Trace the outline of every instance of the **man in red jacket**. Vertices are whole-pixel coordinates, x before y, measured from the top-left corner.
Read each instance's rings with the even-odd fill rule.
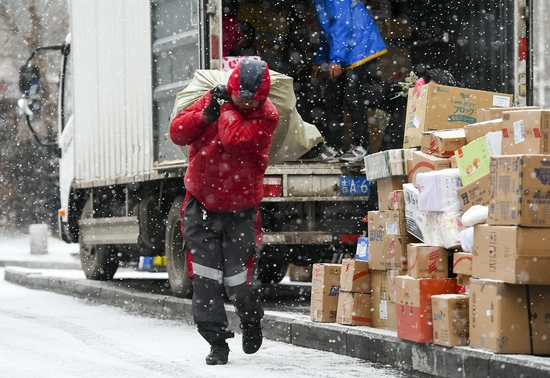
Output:
[[[244,353],[251,354],[257,352],[262,342],[261,320],[264,313],[261,302],[260,283],[257,278],[261,220],[259,216],[259,204],[263,196],[263,179],[269,160],[268,155],[279,116],[275,107],[267,97],[270,90],[270,76],[267,63],[246,58],[238,64],[229,77],[227,86],[219,85],[182,111],[170,123],[170,137],[175,144],[188,146],[189,164],[184,180],[186,195],[182,211],[187,264],[193,284],[193,316],[199,332],[211,346],[211,353],[205,358],[208,365],[227,364],[229,349],[226,339],[234,337],[234,332],[227,330],[228,321],[224,306],[226,293],[234,304],[243,332],[242,345]]]

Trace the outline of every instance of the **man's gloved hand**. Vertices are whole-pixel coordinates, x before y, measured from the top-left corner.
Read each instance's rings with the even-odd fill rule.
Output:
[[[220,105],[224,102],[229,100],[229,96],[227,95],[226,86],[220,84],[213,88],[210,92],[212,96],[209,104],[204,110],[204,115],[206,119],[210,122],[215,122],[219,118],[220,112]]]

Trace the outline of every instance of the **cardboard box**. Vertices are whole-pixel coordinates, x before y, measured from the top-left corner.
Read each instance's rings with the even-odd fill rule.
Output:
[[[388,177],[407,175],[407,166],[406,162],[413,150],[401,149],[391,149],[393,150],[382,151],[365,156],[364,160],[365,164],[366,177],[369,181],[373,181]]]
[[[501,151],[499,147],[502,142],[501,134],[497,132],[491,132],[482,137],[475,140],[455,152],[458,167],[461,179],[463,185],[466,185],[477,180],[490,172],[490,160],[492,156],[499,155]]]
[[[467,143],[471,143],[475,140],[484,136],[490,132],[502,132],[502,117],[497,119],[489,120],[465,126],[464,129],[465,134]]]
[[[397,176],[392,176],[385,178],[380,179],[376,181],[378,193],[378,200],[379,210],[396,210],[390,200],[388,193],[392,193],[396,190],[402,190],[403,183],[407,183],[408,181],[407,175],[401,175]],[[404,210],[404,208],[401,209]]]
[[[525,110],[523,111],[504,112],[502,124],[502,154],[506,155],[519,154],[541,154],[550,152],[550,143],[549,139],[550,131],[550,111],[540,110]]]
[[[472,275],[472,259],[473,257],[471,253],[461,252],[455,252],[453,255],[453,270],[452,268],[453,273],[458,274],[468,275]]]
[[[443,158],[427,154],[420,151],[413,151],[412,156],[412,168],[408,175],[408,181],[416,186],[416,177],[418,173],[428,172],[436,170],[440,170],[450,168],[450,160],[447,158]]]
[[[490,191],[489,195],[490,199],[488,223],[492,225],[519,225],[529,227],[550,227],[550,160],[548,155],[514,155],[506,156],[492,156],[491,161]]]
[[[397,286],[396,279],[398,276],[402,276],[407,275],[407,269],[390,269],[385,271],[385,275],[382,277],[385,277],[386,283],[385,287],[386,287],[386,295],[387,300],[391,303],[396,303],[397,299]]]
[[[470,208],[475,205],[482,205],[487,206],[489,202],[490,175],[486,174],[468,184],[463,186],[456,191],[459,197],[462,211],[465,212]]]
[[[390,301],[390,294],[388,290],[387,271],[381,271],[371,270],[371,285],[372,289],[371,296],[371,301],[372,310],[371,314],[372,322],[372,327],[383,329],[396,330],[396,304]]]
[[[421,151],[428,154],[440,157],[451,157],[457,149],[467,144],[464,129],[451,129],[449,130],[439,130],[423,132],[421,135]]]
[[[461,287],[469,286],[470,284],[471,275],[457,274],[456,278],[457,280],[457,286],[463,286]]]
[[[383,238],[383,248],[378,250],[371,254],[370,259],[371,268],[377,270],[400,269],[407,269],[408,264],[407,257],[407,243],[418,242],[418,238],[406,233],[402,235],[385,235]]]
[[[380,211],[368,211],[368,226],[369,260],[371,260],[373,255],[382,251],[383,254],[384,242],[383,237],[388,234],[394,234],[399,235],[406,234],[405,215],[403,210],[392,211],[390,210],[384,210]],[[372,269],[377,269],[374,265],[370,265]]]
[[[485,224],[474,226],[474,240],[472,264],[472,276],[479,278],[485,278],[499,280],[514,284],[527,284],[550,285],[550,250],[548,242],[550,238],[550,228],[540,228],[509,226],[492,226]]]
[[[486,108],[478,109],[477,113],[479,121],[486,121],[498,119],[503,119],[503,112],[507,111],[528,110],[535,110],[541,108],[538,106],[531,106],[529,107],[518,107],[504,108],[500,107],[494,108]]]
[[[289,264],[288,273],[288,274],[290,281],[303,282],[311,282],[312,274],[312,267],[311,265],[305,266],[297,266],[293,264]]]
[[[448,257],[446,249],[438,246],[431,246],[421,243],[410,243],[407,247],[407,251],[409,258],[408,274],[414,278],[448,278]]]
[[[349,258],[342,259],[342,264],[340,282],[340,291],[364,293],[371,295],[371,270],[369,266],[369,262],[361,261]]]
[[[404,147],[409,148],[417,147],[421,145],[420,135],[424,131],[462,128],[466,125],[478,122],[476,111],[481,108],[492,107],[510,107],[513,95],[488,92],[463,88],[446,86],[435,84],[426,84],[419,90],[415,88],[409,90],[405,126]]]
[[[312,321],[321,322],[335,322],[337,313],[339,289],[341,272],[341,264],[314,264],[311,289],[311,302],[310,317]]]
[[[472,278],[470,282],[470,347],[487,350],[494,353],[517,354],[532,354],[543,355],[550,354],[550,343],[548,339],[550,332],[550,286],[534,285],[513,285],[498,281]]]
[[[403,190],[395,190],[388,193],[386,201],[382,202],[379,201],[379,209],[384,210],[405,210],[405,202]],[[386,207],[381,207],[382,204]],[[379,196],[380,198],[380,193]]]
[[[458,294],[444,294],[440,295],[433,295],[431,298],[432,302],[433,322],[433,343],[449,347],[456,346],[464,346],[468,345],[469,333],[469,299],[468,295]]]
[[[354,325],[369,326],[372,324],[371,311],[371,295],[364,293],[348,292],[340,290],[338,298],[338,305],[336,321],[337,323],[345,325]]]
[[[409,183],[410,184],[404,184],[403,189],[404,187],[405,209],[406,231],[418,239],[424,241],[424,235],[428,233],[426,220],[427,218],[426,212],[419,211],[418,206],[418,189],[414,185]]]
[[[433,341],[433,326],[431,296],[441,294],[456,294],[456,279],[417,279],[410,276],[396,276],[397,297],[396,306],[397,330],[397,336],[403,339],[425,343]]]

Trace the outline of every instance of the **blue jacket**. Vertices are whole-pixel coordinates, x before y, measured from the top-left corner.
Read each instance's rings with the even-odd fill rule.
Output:
[[[382,55],[387,52],[386,46],[368,11],[361,0],[312,0],[315,4],[321,32],[320,45],[315,57],[314,65],[319,66],[326,64],[341,64],[344,69],[353,68]]]

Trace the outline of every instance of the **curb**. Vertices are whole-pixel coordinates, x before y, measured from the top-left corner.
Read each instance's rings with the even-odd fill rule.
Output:
[[[451,378],[477,378],[481,377],[502,378],[548,378],[550,374],[550,358],[526,355],[501,355],[466,347],[454,347],[450,348],[438,345],[417,343],[397,338],[395,332],[367,327],[346,326],[334,323],[321,323],[313,322],[305,315],[289,315],[267,310],[263,322],[264,338],[304,347],[321,350],[388,365],[404,370]],[[42,290],[89,300],[145,314],[182,321],[193,325],[191,300],[156,294],[137,293],[129,289],[115,287],[106,282],[49,277],[40,271],[34,271],[27,268],[9,266],[5,270],[5,281],[36,290]],[[239,320],[232,305],[227,304],[226,309],[231,329],[239,330]]]

